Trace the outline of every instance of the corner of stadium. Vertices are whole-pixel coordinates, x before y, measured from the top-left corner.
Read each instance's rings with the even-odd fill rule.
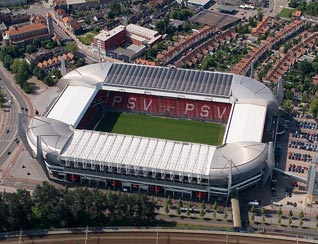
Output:
[[[181,69],[170,67],[143,66],[134,64],[106,62],[84,66],[64,75],[60,81],[65,87],[59,96],[42,117],[33,117],[27,125],[26,132],[28,143],[40,162],[45,166],[50,177],[57,180],[107,187],[159,194],[171,194],[186,198],[196,198],[209,200],[213,197],[222,197],[227,198],[233,194],[259,184],[264,184],[270,178],[274,163],[274,158],[272,138],[272,118],[276,115],[281,99],[263,84],[252,78],[228,73]],[[169,118],[179,121],[195,121],[220,124],[225,128],[222,143],[216,145],[188,140],[182,140],[126,133],[117,133],[113,131],[97,131],[96,127],[109,113],[136,114],[163,119]],[[278,86],[277,94],[282,94],[281,86]],[[137,117],[137,121],[144,119]]]

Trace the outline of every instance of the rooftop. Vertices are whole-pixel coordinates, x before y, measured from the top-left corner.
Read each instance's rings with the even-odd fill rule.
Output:
[[[208,3],[212,1],[210,0],[188,0],[187,2],[188,4],[197,5],[204,6],[208,4]]]
[[[149,38],[152,38],[159,34],[157,31],[137,25],[133,24],[130,24],[126,26],[127,31],[131,32],[138,35],[149,36]]]
[[[19,27],[14,27],[9,29],[7,32],[10,36],[17,35],[23,33],[31,32],[34,31],[42,29],[47,29],[47,26],[45,24],[41,23],[34,23],[36,24],[27,25]]]
[[[203,10],[192,17],[191,20],[193,22],[198,22],[202,24],[205,24],[209,26],[215,26],[221,28],[221,29],[238,21],[240,21],[240,18],[239,18],[229,15],[205,9]]]
[[[217,8],[221,11],[228,12],[233,12],[237,7],[233,5],[221,5]]]
[[[108,31],[102,30],[99,34],[94,37],[94,38],[102,41],[106,41],[107,40],[113,36],[117,34],[125,29],[125,26],[121,25],[118,26],[113,29]]]
[[[193,70],[180,69],[149,66],[132,65],[126,64],[113,63],[104,82],[104,85],[122,87],[134,87],[140,89],[150,89],[182,93],[183,92],[187,93],[204,94],[209,96],[214,95],[229,97],[230,95],[230,91],[233,75],[222,73],[216,73]]]
[[[216,147],[207,145],[192,143],[171,141],[160,139],[126,135],[80,130],[75,130],[72,138],[65,147],[67,149],[62,153],[61,158],[66,160],[70,158],[79,162],[82,160],[89,160],[98,162],[104,165],[115,167],[119,166],[123,168],[130,168],[140,170],[152,171],[153,169],[167,173],[172,172],[176,174],[180,173],[196,177],[208,176],[211,164]]]

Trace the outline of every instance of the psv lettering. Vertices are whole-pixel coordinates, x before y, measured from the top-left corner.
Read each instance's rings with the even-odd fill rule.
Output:
[[[226,106],[221,113],[220,108],[221,107],[217,107],[218,119],[222,119],[227,109]]]
[[[122,97],[120,96],[114,96],[112,104],[112,106],[113,108],[116,103],[121,103],[122,99]]]
[[[203,105],[201,108],[200,116],[203,117],[209,117],[209,113],[210,107],[206,105]]]
[[[185,109],[184,115],[186,115],[188,111],[193,111],[195,107],[194,104],[186,104]]]
[[[127,108],[130,109],[134,109],[136,106],[136,101],[137,99],[133,97],[130,97],[128,100]]]
[[[152,98],[148,104],[147,105],[146,99],[144,99],[144,111],[148,111],[148,110],[152,103]]]

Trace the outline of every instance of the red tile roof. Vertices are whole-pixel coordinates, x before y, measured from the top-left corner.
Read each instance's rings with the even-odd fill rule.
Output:
[[[10,35],[9,36],[19,35],[18,34],[31,32],[42,29],[47,29],[47,26],[45,24],[41,23],[34,23],[36,24],[27,25],[20,27],[15,28],[11,28],[6,32]]]

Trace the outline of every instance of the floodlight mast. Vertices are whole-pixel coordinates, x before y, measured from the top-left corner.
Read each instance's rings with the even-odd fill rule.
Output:
[[[238,169],[237,166],[235,164],[232,159],[229,159],[223,155],[223,159],[224,157],[227,161],[227,163],[224,167],[225,169],[228,165],[228,164],[230,165],[229,170],[228,178],[228,182],[227,195],[226,202],[228,202],[231,192],[232,180],[232,169],[234,165],[238,171]]]
[[[232,166],[233,162],[234,161],[230,160],[230,168],[228,178],[228,184],[227,197],[226,202],[228,202],[230,195],[232,183]]]

